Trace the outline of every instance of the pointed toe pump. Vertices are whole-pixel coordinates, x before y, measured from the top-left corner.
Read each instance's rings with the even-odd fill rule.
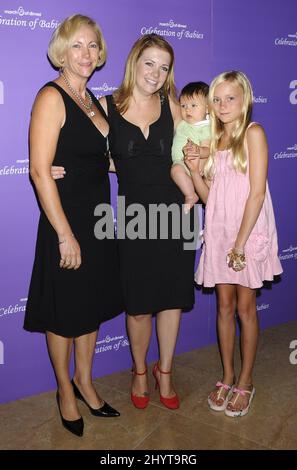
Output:
[[[155,363],[154,367],[153,368],[153,375],[155,379],[155,389],[159,389],[160,398],[160,402],[166,407],[170,409],[178,409],[180,405],[180,401],[178,396],[176,393],[173,397],[167,398],[161,395],[160,389],[160,385],[159,380],[157,376],[157,371],[161,374],[171,374],[171,371],[162,371],[160,368],[158,363]]]
[[[75,420],[66,420],[62,415],[60,407],[60,400],[58,390],[56,394],[56,399],[59,412],[61,419],[62,424],[66,430],[79,437],[83,437],[84,424],[83,419],[81,416],[79,419]]]
[[[83,396],[75,383],[73,379],[72,379],[71,383],[72,383],[73,390],[76,397],[78,399],[82,401],[86,404],[90,411],[92,415],[99,417],[119,417],[120,413],[115,409],[111,407],[108,403],[104,401],[104,405],[97,409],[92,408],[87,402]]]

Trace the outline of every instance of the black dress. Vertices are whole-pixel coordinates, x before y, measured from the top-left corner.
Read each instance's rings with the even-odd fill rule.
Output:
[[[116,240],[98,240],[94,234],[94,227],[99,218],[94,216],[94,209],[100,203],[110,203],[110,189],[108,173],[109,161],[107,154],[107,140],[98,130],[91,120],[59,85],[51,81],[45,86],[52,86],[60,92],[66,108],[66,121],[60,133],[53,165],[64,166],[67,172],[65,178],[56,181],[63,209],[81,249],[82,263],[78,270],[59,268],[60,255],[57,235],[42,209],[39,222],[34,264],[28,298],[24,326],[25,330],[41,332],[49,331],[65,337],[76,337],[97,330],[101,322],[108,320],[119,314],[123,309],[121,294]],[[93,100],[99,111],[106,118],[104,111],[96,98],[92,95]]]
[[[119,184],[119,196],[125,197],[125,201],[118,201],[118,220],[117,227],[121,277],[125,305],[127,313],[133,315],[159,312],[163,310],[180,308],[184,310],[190,310],[194,303],[194,283],[193,279],[195,255],[195,250],[184,250],[184,240],[181,236],[175,240],[169,224],[169,234],[167,239],[162,239],[160,221],[149,219],[148,215],[150,206],[164,203],[167,207],[174,203],[181,209],[184,199],[183,195],[171,179],[170,172],[172,162],[171,154],[174,126],[168,99],[161,100],[161,113],[159,119],[150,126],[148,139],[146,139],[139,127],[129,122],[121,116],[113,102],[112,96],[107,96],[108,118],[110,128],[109,139],[111,154],[114,160]],[[124,216],[121,207],[127,210],[130,204],[140,204],[146,209],[146,238],[138,238],[134,239],[124,238],[123,224],[127,230],[137,215],[137,205],[135,215]],[[154,232],[153,238],[149,238],[150,233]],[[181,216],[177,224],[181,225]]]

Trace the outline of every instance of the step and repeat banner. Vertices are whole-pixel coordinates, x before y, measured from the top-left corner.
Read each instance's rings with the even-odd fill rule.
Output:
[[[55,381],[48,357],[44,335],[25,332],[22,327],[33,260],[39,211],[28,173],[28,127],[33,99],[44,83],[57,77],[47,58],[47,46],[53,31],[64,18],[77,12],[93,17],[100,25],[107,43],[108,53],[107,64],[90,79],[89,86],[97,97],[111,93],[120,85],[127,55],[135,40],[145,33],[157,33],[170,42],[176,54],[175,74],[177,87],[181,89],[187,82],[201,80],[208,82],[218,73],[230,69],[242,69],[249,77],[253,85],[255,98],[254,120],[262,123],[267,132],[269,147],[269,178],[279,235],[279,252],[284,271],[281,280],[263,289],[257,298],[257,306],[262,329],[296,318],[297,291],[295,283],[297,260],[296,182],[297,168],[297,0],[248,0],[142,0],[91,0],[77,1],[0,0],[0,219],[1,223],[0,240],[0,402],[5,402],[55,388]],[[184,314],[176,352],[180,353],[216,342],[216,301],[214,292],[197,289],[195,310]],[[94,374],[97,377],[130,367],[131,361],[125,326],[125,316],[123,315],[101,326],[96,347]],[[115,204],[117,190],[116,177],[111,174],[112,198]],[[149,352],[149,361],[157,356],[157,345],[154,339]],[[197,250],[197,263],[201,253]]]

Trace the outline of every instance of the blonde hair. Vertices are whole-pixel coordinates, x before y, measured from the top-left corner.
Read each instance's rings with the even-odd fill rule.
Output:
[[[90,17],[79,14],[75,14],[66,18],[58,27],[53,34],[48,47],[48,57],[53,65],[58,68],[63,67],[64,63],[63,57],[64,57],[66,51],[70,46],[71,41],[75,33],[83,26],[90,26],[96,35],[97,43],[100,50],[100,58],[97,65],[98,66],[102,65],[106,60],[106,45],[101,30],[95,21]]]
[[[119,112],[123,114],[127,111],[130,99],[132,95],[136,79],[136,65],[138,60],[147,48],[154,47],[167,51],[170,55],[171,61],[170,61],[168,74],[165,82],[161,90],[157,90],[167,97],[169,96],[176,100],[176,89],[174,83],[174,72],[173,68],[174,62],[174,51],[170,44],[164,39],[156,34],[148,34],[139,38],[134,44],[127,58],[125,69],[124,78],[119,88],[115,91],[113,95],[115,103]]]
[[[209,106],[211,121],[211,134],[212,136],[210,148],[210,154],[204,168],[204,173],[205,177],[211,178],[213,173],[214,165],[214,156],[218,148],[220,140],[223,134],[224,128],[223,124],[215,115],[213,107],[213,101],[215,88],[223,82],[229,82],[234,83],[241,87],[243,91],[243,104],[241,114],[234,126],[231,136],[230,147],[233,154],[233,164],[235,169],[245,173],[247,168],[247,158],[244,146],[244,140],[247,128],[251,120],[253,97],[252,88],[249,80],[243,72],[237,71],[228,71],[221,74],[214,78],[210,86],[209,95]]]

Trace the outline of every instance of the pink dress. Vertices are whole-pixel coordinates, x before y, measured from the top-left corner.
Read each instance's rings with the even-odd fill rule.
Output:
[[[245,246],[245,252],[247,264],[243,271],[237,272],[227,266],[226,261],[227,253],[234,245],[243,217],[246,201],[250,192],[249,167],[245,174],[234,169],[231,149],[216,152],[215,159],[215,170],[207,201],[205,218],[204,241],[201,257],[195,277],[195,281],[205,287],[212,287],[219,283],[237,284],[251,288],[258,288],[262,286],[264,280],[273,280],[274,276],[283,272],[278,256],[278,249],[277,234],[271,197],[267,182],[264,202],[258,218]]]

